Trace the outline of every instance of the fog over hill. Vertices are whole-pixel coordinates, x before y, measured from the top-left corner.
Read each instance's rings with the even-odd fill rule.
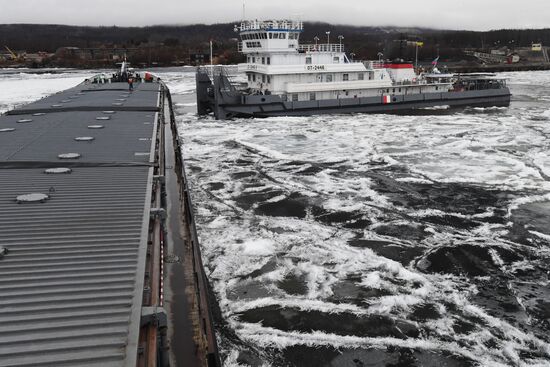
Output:
[[[415,1],[407,0],[378,1],[348,0],[341,2],[326,0],[280,0],[276,1],[264,0],[249,1],[245,0],[202,0],[198,2],[175,0],[164,0],[155,3],[147,0],[97,0],[86,2],[71,0],[36,0],[14,1],[3,0],[0,14],[0,23],[18,23],[65,24],[99,26],[146,26],[158,24],[186,24],[205,23],[209,24],[231,22],[237,19],[277,19],[286,18],[354,25],[424,27],[442,29],[465,29],[483,31],[502,28],[518,28],[522,29],[547,27],[550,10],[550,2],[544,0],[505,1],[499,0],[468,0],[452,1],[430,0]]]

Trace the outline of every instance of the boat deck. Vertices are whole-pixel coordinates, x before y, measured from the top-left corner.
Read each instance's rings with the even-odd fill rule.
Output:
[[[135,366],[137,362],[142,308],[148,290],[145,281],[147,277],[146,262],[150,230],[156,138],[158,132],[160,84],[138,84],[130,94],[124,84],[83,84],[12,111],[0,118],[0,252],[0,310],[0,366]],[[44,194],[30,202],[25,201],[25,194]]]

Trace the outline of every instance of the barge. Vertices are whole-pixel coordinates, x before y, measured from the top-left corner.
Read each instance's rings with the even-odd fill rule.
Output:
[[[129,78],[140,80],[123,66],[121,72],[108,78],[104,74],[91,78],[75,87],[10,111],[0,117],[0,312],[0,366],[116,366],[123,367],[187,366],[220,367],[219,359],[210,304],[211,296],[203,267],[172,105],[170,92],[162,81],[149,75],[129,90]]]

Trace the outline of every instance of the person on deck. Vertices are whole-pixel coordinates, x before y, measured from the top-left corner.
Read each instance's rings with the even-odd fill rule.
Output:
[[[128,79],[129,90],[132,91],[133,91],[133,78],[130,76]]]

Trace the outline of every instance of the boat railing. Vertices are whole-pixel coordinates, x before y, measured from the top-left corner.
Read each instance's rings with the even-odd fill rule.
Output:
[[[367,61],[362,61],[362,62],[368,70],[369,69],[381,69],[385,68],[385,66],[384,62],[380,61],[376,61],[366,60]]]
[[[258,30],[271,29],[277,29],[294,30],[299,31],[303,30],[303,22],[294,20],[280,20],[262,21],[254,20],[252,21],[245,21],[241,23],[240,27],[240,31]]]
[[[488,79],[480,78],[482,79],[470,78],[459,78],[454,82],[454,87],[455,91],[466,90],[468,91],[473,90],[478,90],[499,89],[506,88],[506,80],[500,79]]]
[[[300,44],[298,47],[298,51],[311,52],[344,52],[344,45],[342,44]]]
[[[241,87],[241,83],[235,80],[235,74],[236,70],[233,66],[215,65],[211,67],[212,79],[213,81],[215,77],[218,77],[220,82],[220,89],[221,91],[235,95]]]

